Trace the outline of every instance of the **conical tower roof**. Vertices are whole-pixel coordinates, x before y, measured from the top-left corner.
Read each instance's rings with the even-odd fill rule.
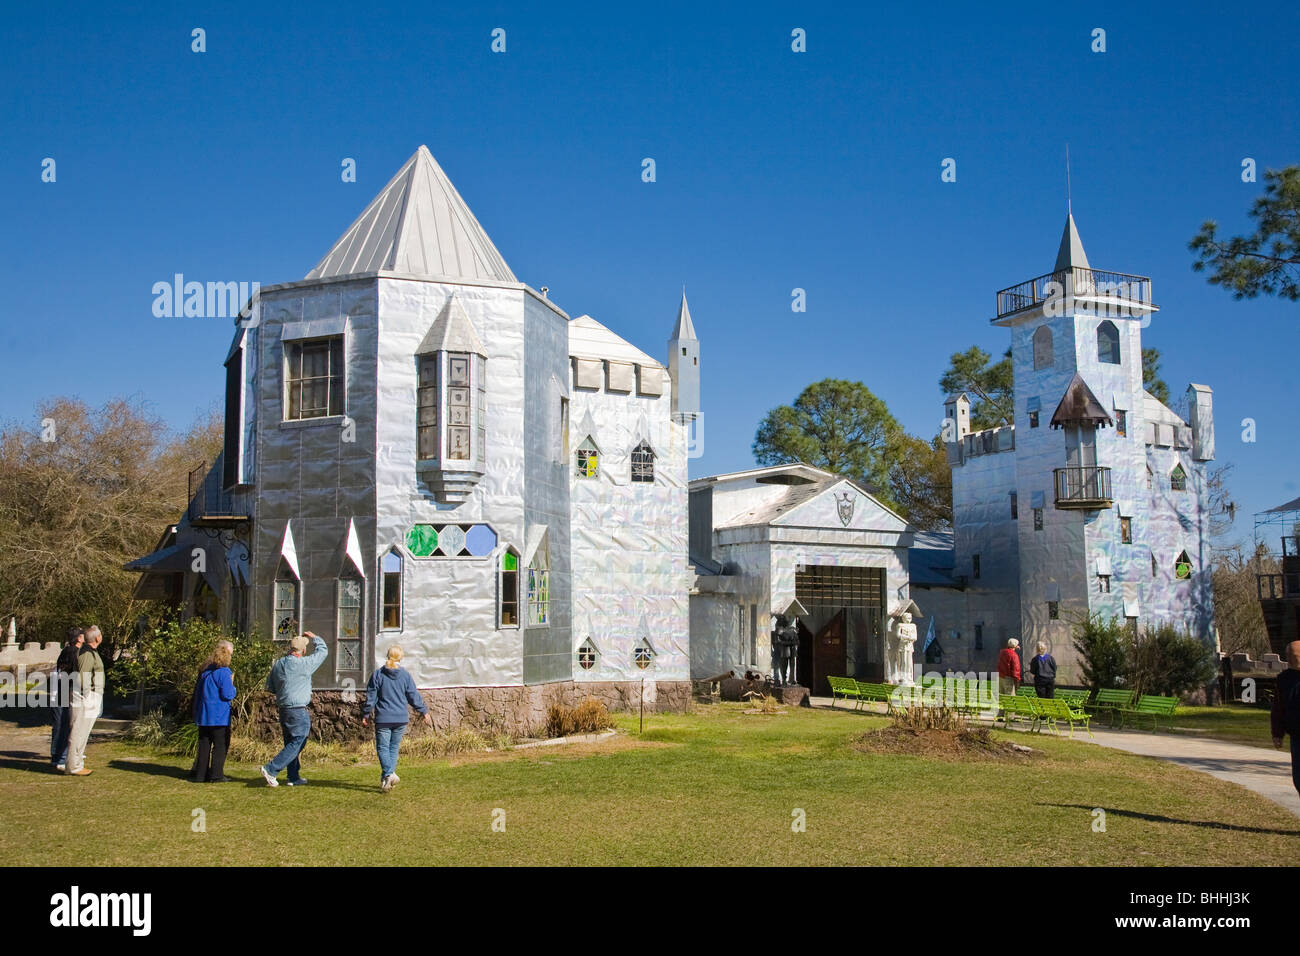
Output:
[[[670,341],[684,341],[697,340],[685,294],[683,290],[677,321]]]
[[[422,144],[305,278],[314,279],[380,271],[390,271],[420,276],[518,281],[453,184],[427,149]]]
[[[1073,217],[1071,212],[1067,217],[1053,273],[1073,268],[1091,269]]]

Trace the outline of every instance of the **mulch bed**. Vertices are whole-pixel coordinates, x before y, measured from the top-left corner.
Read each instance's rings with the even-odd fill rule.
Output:
[[[1021,761],[1030,759],[1034,753],[1017,749],[1012,743],[994,739],[985,728],[968,729],[963,731],[941,730],[916,731],[892,726],[860,735],[852,741],[854,749],[864,753],[919,756],[934,759],[961,761],[967,760]]]

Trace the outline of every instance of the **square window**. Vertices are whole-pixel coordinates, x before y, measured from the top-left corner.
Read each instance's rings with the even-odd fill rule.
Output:
[[[300,420],[344,414],[343,336],[334,336],[320,339],[287,342],[285,346],[285,420]]]

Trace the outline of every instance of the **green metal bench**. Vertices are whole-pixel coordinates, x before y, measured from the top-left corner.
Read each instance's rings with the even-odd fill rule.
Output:
[[[832,707],[834,707],[836,699],[853,700],[861,704],[861,696],[857,683],[853,678],[828,676],[827,680],[832,691]]]
[[[1076,709],[1070,700],[1063,698],[1036,698],[1031,700],[1031,706],[1037,711],[1040,721],[1044,722],[1055,732],[1059,734],[1058,720],[1067,723],[1071,738],[1076,723],[1080,723],[1092,738],[1093,735],[1090,728],[1090,716],[1081,708]]]
[[[1152,721],[1152,730],[1158,729],[1158,720],[1162,717],[1167,718],[1171,725],[1178,702],[1178,698],[1155,695],[1142,695],[1135,705],[1119,709],[1121,728],[1128,717],[1150,717]]]
[[[1017,695],[1023,697],[1036,698],[1037,696],[1036,689],[1031,685],[1025,684],[1021,684],[1017,691]]]
[[[1083,709],[1087,703],[1090,695],[1089,691],[1085,689],[1057,689],[1055,693],[1057,698],[1065,700],[1069,702],[1072,708],[1079,709]]]
[[[1134,691],[1103,688],[1098,690],[1094,699],[1091,704],[1087,705],[1087,709],[1095,714],[1105,713],[1113,725],[1118,711],[1133,706]]]
[[[1014,719],[1026,719],[1031,721],[1035,728],[1038,723],[1039,717],[1035,706],[1036,700],[1022,695],[1003,695],[998,698],[1005,726],[1009,727]]]
[[[860,702],[879,702],[888,704],[895,689],[894,685],[857,681],[856,682]]]

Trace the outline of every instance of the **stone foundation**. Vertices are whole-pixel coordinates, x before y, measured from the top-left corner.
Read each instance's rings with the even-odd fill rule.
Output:
[[[541,734],[549,707],[556,704],[571,707],[590,697],[602,701],[609,711],[638,711],[642,682],[580,682],[566,681],[540,685],[518,686],[438,688],[421,690],[433,721],[432,732],[445,733],[463,726],[485,733],[505,733],[517,738]],[[365,696],[364,687],[355,692],[315,691],[311,706],[313,739],[329,741],[371,738],[373,729],[360,725]],[[645,681],[645,712],[685,712],[689,706],[692,688],[689,681]],[[279,740],[278,710],[271,695],[261,692],[250,702],[254,737]],[[430,732],[416,715],[410,723],[410,736],[417,736]]]

